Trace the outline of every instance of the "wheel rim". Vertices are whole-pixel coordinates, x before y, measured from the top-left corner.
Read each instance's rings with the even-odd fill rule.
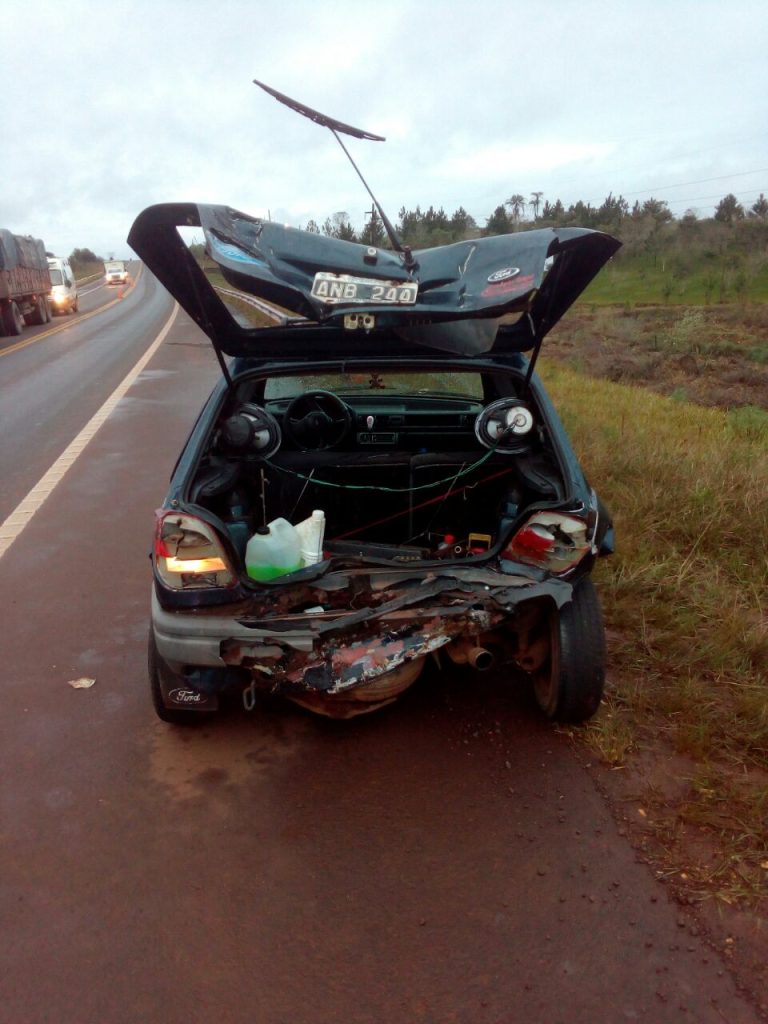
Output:
[[[546,629],[549,641],[549,654],[545,662],[540,669],[533,674],[534,693],[539,707],[548,715],[552,715],[556,712],[559,701],[561,686],[559,613],[553,609],[548,616]]]

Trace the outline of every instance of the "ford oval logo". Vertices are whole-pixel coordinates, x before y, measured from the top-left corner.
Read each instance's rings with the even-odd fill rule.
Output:
[[[514,277],[520,273],[520,268],[516,267],[506,267],[495,271],[488,276],[487,281],[490,283],[495,283],[507,280]]]
[[[170,700],[177,704],[184,705],[206,703],[208,698],[197,691],[187,688],[174,688],[168,695]]]

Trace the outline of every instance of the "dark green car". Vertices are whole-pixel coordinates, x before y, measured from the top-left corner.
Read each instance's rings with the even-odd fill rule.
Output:
[[[162,720],[195,722],[230,694],[253,709],[258,690],[279,694],[323,714],[345,718],[387,704],[416,680],[430,653],[481,670],[508,664],[510,679],[528,679],[545,714],[576,722],[592,716],[601,701],[604,675],[604,638],[599,603],[589,574],[596,558],[613,550],[612,522],[584,474],[534,366],[544,337],[620,245],[607,234],[581,229],[537,230],[468,241],[422,251],[379,249],[283,227],[222,206],[179,204],[150,207],[136,219],[129,244],[212,341],[223,372],[180,456],[155,527],[149,666],[153,700]],[[209,266],[204,272],[177,229],[201,227]]]

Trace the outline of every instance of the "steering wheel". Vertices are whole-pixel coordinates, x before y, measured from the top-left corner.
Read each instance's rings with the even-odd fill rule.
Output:
[[[283,422],[283,427],[287,435],[302,451],[316,451],[328,449],[340,443],[352,427],[352,415],[348,406],[334,393],[323,390],[311,390],[303,393],[292,400],[286,410]]]

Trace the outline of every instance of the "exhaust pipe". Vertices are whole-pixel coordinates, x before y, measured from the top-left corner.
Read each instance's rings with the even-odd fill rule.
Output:
[[[453,662],[457,664],[466,664],[478,671],[486,671],[493,667],[496,659],[491,651],[468,640],[457,640],[445,646],[446,652]]]

